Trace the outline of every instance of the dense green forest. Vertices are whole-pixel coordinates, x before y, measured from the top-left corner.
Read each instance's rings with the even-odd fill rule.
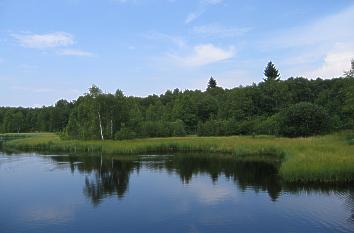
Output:
[[[88,93],[71,102],[60,100],[53,106],[38,108],[22,108],[4,107],[0,108],[0,132],[6,133],[13,132],[60,132],[62,136],[80,139],[127,139],[141,137],[154,137],[183,136],[187,134],[196,134],[201,136],[224,135],[253,135],[258,134],[279,135],[292,137],[316,135],[346,129],[354,129],[354,61],[352,61],[352,69],[344,73],[343,77],[327,80],[319,78],[311,80],[301,77],[292,77],[286,80],[280,80],[279,72],[273,63],[269,62],[264,72],[265,77],[262,82],[248,86],[241,86],[230,89],[219,87],[215,79],[211,78],[205,91],[195,90],[169,90],[160,96],[152,95],[143,98],[139,97],[125,96],[121,90],[117,90],[114,94],[104,93],[95,85],[90,88]]]

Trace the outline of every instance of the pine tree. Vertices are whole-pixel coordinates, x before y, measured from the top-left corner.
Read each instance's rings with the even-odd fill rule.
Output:
[[[216,88],[217,87],[217,83],[215,79],[212,77],[209,79],[208,85],[208,89],[211,88]]]
[[[265,82],[272,81],[279,81],[280,79],[280,75],[278,70],[272,62],[270,61],[267,65],[267,66],[264,71],[264,74],[267,78],[264,79]]]

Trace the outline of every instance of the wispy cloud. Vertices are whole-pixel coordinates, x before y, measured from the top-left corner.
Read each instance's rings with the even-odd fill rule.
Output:
[[[338,13],[328,16],[306,25],[300,26],[280,32],[276,33],[262,46],[268,50],[284,50],[285,54],[289,57],[288,51],[295,51],[293,56],[301,59],[287,59],[287,65],[295,67],[291,68],[298,74],[312,78],[320,77],[325,78],[331,78],[341,76],[344,70],[348,69],[350,65],[350,60],[354,55],[354,30],[352,30],[354,19],[354,5]],[[305,59],[307,64],[311,63],[316,65],[309,66],[304,64],[300,66],[302,59]],[[294,64],[289,64],[291,60]]]
[[[230,37],[235,37],[243,35],[251,30],[251,28],[249,27],[240,28],[232,27],[227,27],[217,24],[210,24],[206,25],[203,25],[194,27],[193,29],[193,33],[205,36]]]
[[[191,67],[196,67],[215,63],[229,59],[233,57],[235,53],[234,48],[230,47],[232,48],[225,49],[217,47],[212,44],[200,44],[202,45],[197,45],[193,47],[193,52],[190,54],[182,55],[172,54],[168,54],[168,55],[177,65]]]
[[[180,47],[185,47],[186,45],[186,41],[181,37],[158,32],[149,32],[145,34],[144,33],[144,37],[150,40],[163,41],[167,42],[171,42],[177,46]]]
[[[185,20],[185,23],[188,24],[190,23],[199,17],[203,14],[205,10],[197,10],[199,11],[192,12],[188,14]]]
[[[58,55],[69,56],[88,57],[90,57],[94,56],[94,54],[88,51],[86,51],[78,49],[63,49],[57,52]]]
[[[211,5],[215,5],[220,4],[224,2],[224,0],[201,0],[200,2],[203,4]]]
[[[310,24],[293,28],[279,33],[275,35],[275,36],[269,44],[271,46],[284,48],[289,47],[293,47],[298,46],[302,47],[308,45],[318,45],[318,43],[328,43],[333,44],[333,42],[337,42],[345,40],[351,40],[354,36],[354,30],[352,30],[352,22],[354,22],[354,6],[338,13],[318,20]]]
[[[17,42],[22,46],[28,48],[43,49],[50,48],[63,47],[68,46],[74,44],[74,38],[71,34],[64,32],[52,32],[54,33],[42,34],[12,34],[11,36],[16,39]]]
[[[184,21],[187,25],[188,24],[194,21],[198,18],[203,14],[204,14],[208,7],[212,5],[217,5],[223,3],[223,0],[200,0],[199,3],[198,8],[194,11],[188,14]]]
[[[128,50],[136,50],[137,49],[136,46],[132,45],[130,45],[129,47],[128,45]]]

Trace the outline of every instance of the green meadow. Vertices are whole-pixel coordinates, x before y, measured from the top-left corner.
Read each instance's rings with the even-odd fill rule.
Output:
[[[8,149],[24,151],[55,152],[78,153],[100,153],[110,155],[123,155],[184,152],[196,152],[209,153],[230,154],[240,159],[258,159],[267,158],[281,160],[279,175],[285,182],[295,182],[306,183],[310,182],[333,183],[345,183],[354,181],[354,153],[353,134],[349,132],[344,132],[336,134],[303,138],[289,138],[265,136],[198,137],[194,136],[182,137],[137,139],[131,140],[114,141],[110,140],[102,141],[63,140],[57,135],[52,133],[22,134],[15,136],[12,134],[7,134],[0,136],[3,138],[11,138],[12,140],[3,141],[3,148]]]

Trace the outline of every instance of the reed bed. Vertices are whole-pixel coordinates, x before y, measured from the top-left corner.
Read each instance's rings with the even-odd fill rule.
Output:
[[[79,153],[101,153],[111,155],[125,155],[161,153],[188,152],[197,152],[229,154],[239,158],[255,159],[267,157],[277,159],[282,161],[279,171],[279,175],[284,181],[294,183],[318,182],[325,183],[345,183],[354,181],[354,146],[351,139],[353,134],[345,132],[330,135],[305,138],[284,138],[269,136],[258,136],[254,137],[248,136],[216,137],[201,137],[191,136],[187,137],[155,138],[114,141],[109,140],[103,141],[94,141],[62,140],[58,135],[49,133],[29,134],[24,137],[4,142],[4,148],[26,151],[56,152]]]

